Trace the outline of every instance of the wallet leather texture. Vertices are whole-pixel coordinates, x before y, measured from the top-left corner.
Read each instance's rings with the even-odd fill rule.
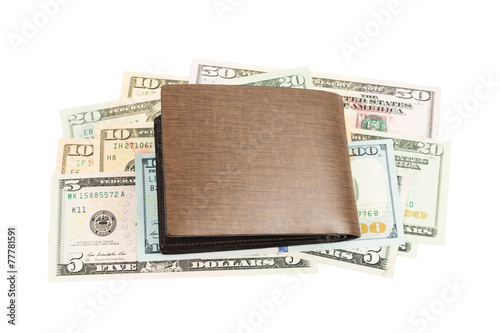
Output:
[[[155,118],[155,142],[156,146],[160,248],[163,254],[173,254],[324,243],[360,237],[360,232],[345,132],[344,109],[341,96],[330,92],[287,88],[217,85],[164,85],[161,94],[161,117]]]

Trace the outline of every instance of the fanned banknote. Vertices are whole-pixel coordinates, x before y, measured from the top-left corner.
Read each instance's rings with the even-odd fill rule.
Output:
[[[309,251],[297,254],[293,254],[299,257],[327,264],[365,272],[372,274],[388,277],[393,277],[397,253],[399,254],[397,246],[374,246],[365,248],[361,247],[352,249],[332,250],[331,249],[325,250]],[[402,220],[402,211],[405,206],[409,191],[410,176],[407,172],[403,171],[396,175],[400,210],[396,213],[400,221]],[[358,210],[363,211],[364,204],[359,202],[359,193],[363,189],[356,186],[357,181],[356,178],[360,173],[369,178],[373,177],[370,170],[371,166],[365,165],[366,169],[353,169],[353,175],[355,186]],[[359,156],[352,156],[351,165],[355,164]],[[366,141],[368,147],[378,141]],[[356,142],[350,142],[348,147],[356,147]],[[393,178],[396,171],[394,166],[392,170]],[[365,191],[371,192],[370,188],[364,187]],[[390,140],[383,140],[382,142],[390,143]],[[378,193],[369,193],[375,195],[381,195]],[[363,174],[368,171],[368,175]]]
[[[402,209],[404,205],[400,200],[405,200],[408,190],[408,176],[397,176],[395,166],[392,162],[393,157],[391,140],[378,140],[376,141],[367,141],[360,145],[356,142],[350,142],[349,147],[351,155],[351,164],[362,237],[361,239],[345,242],[345,245],[353,244],[355,247],[341,249],[324,246],[320,249],[314,249],[292,254],[298,257],[330,265],[342,267],[387,277],[393,277],[397,253],[397,246],[385,246],[381,246],[377,236],[387,231],[387,210],[392,210],[398,232],[398,244],[404,243],[402,228]],[[377,200],[384,197],[384,189],[386,201],[391,201],[389,205]],[[387,165],[384,172],[379,171],[381,165]],[[388,198],[387,193],[391,193]],[[360,245],[356,246],[357,241]]]
[[[406,241],[431,244],[444,244],[447,198],[449,179],[451,143],[423,138],[414,138],[388,133],[383,133],[356,129],[352,131],[352,141],[393,139],[396,164],[396,168],[411,172],[410,188],[403,221]]]
[[[135,171],[135,153],[145,153],[154,152],[154,131],[152,122],[146,123],[122,123],[104,124],[96,125],[94,129],[95,135],[95,151],[94,172],[132,171]]]
[[[58,150],[56,166],[56,174],[81,173],[88,173],[93,171],[94,149],[94,144],[93,140],[87,139],[60,138],[58,144]]]
[[[120,98],[123,99],[134,97],[139,97],[159,93],[163,85],[180,84],[188,84],[188,77],[177,76],[161,74],[140,73],[132,72],[124,72],[121,94]]]
[[[133,218],[136,200],[135,193],[135,174],[130,172],[116,173],[56,175],[52,181],[52,209],[50,238],[49,281],[90,280],[120,278],[145,278],[263,274],[290,273],[309,273],[317,271],[315,263],[285,255],[270,255],[208,259],[165,260],[156,262],[139,262],[137,258],[137,249],[136,228]]]
[[[136,229],[133,220],[133,214],[136,200],[135,193],[135,175],[131,173],[117,173],[116,175],[104,174],[100,175],[92,174],[81,174],[59,175],[53,179],[52,188],[52,198],[55,210],[51,226],[51,274],[60,275],[64,273],[86,273],[87,265],[103,265],[135,262],[137,257],[136,240]]]
[[[412,136],[431,137],[437,132],[439,119],[440,88],[372,79],[350,77],[331,74],[317,73],[312,73],[315,89],[330,91],[343,95],[345,111],[354,117],[350,117],[350,127]]]
[[[155,94],[147,96],[136,97],[110,102],[68,109],[61,110],[61,119],[64,138],[85,138],[90,139],[94,138],[94,126],[98,124],[132,122],[152,122],[156,116],[161,113],[160,94]]]

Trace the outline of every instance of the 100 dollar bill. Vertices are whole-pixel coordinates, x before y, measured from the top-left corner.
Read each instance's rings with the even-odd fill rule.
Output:
[[[389,139],[393,140],[397,168],[411,173],[410,187],[403,220],[406,241],[431,244],[444,244],[447,197],[449,182],[451,143],[423,138],[414,138],[393,134],[359,130],[352,130],[352,141]]]
[[[303,252],[295,255],[302,258],[315,261],[326,264],[355,270],[386,277],[392,277],[394,272],[397,254],[398,254],[398,246],[372,246],[368,247],[359,247],[347,249],[325,249]],[[377,197],[382,194],[377,192],[377,181],[382,182],[384,181],[383,177],[374,174],[375,168],[371,165],[366,163],[356,166],[357,160],[359,161],[361,149],[357,154],[351,154],[351,163],[356,192],[356,196],[359,216],[365,209],[366,203],[360,202],[360,196],[359,192],[363,191],[370,196],[373,195]],[[409,191],[410,174],[402,172],[396,176],[399,202],[393,203],[399,205],[400,209],[395,212],[396,216],[401,224],[402,218],[402,209],[404,209]],[[366,141],[361,145],[357,142],[349,142],[350,149],[357,147],[362,147],[365,149],[379,145],[388,144],[392,147],[392,142],[389,140],[380,140],[375,141]],[[375,182],[371,182],[373,189],[365,185],[361,188],[357,185],[360,175],[369,179],[374,177],[379,179]],[[376,221],[372,220],[370,226],[377,225],[380,214],[372,214]],[[391,171],[393,177],[396,172],[394,163],[392,161],[388,163],[394,166]],[[366,229],[367,221],[362,221],[365,227],[360,229]],[[366,180],[366,184],[370,184],[370,180]],[[394,158],[393,153],[388,158]],[[368,200],[369,203],[373,200]]]
[[[352,173],[361,234],[360,238],[348,241],[326,244],[305,245],[289,247],[289,251],[305,251],[358,248],[399,245],[404,243],[403,223],[400,198],[398,188],[398,183],[391,140],[376,140],[363,142],[349,142],[349,151],[351,158],[351,169]]]

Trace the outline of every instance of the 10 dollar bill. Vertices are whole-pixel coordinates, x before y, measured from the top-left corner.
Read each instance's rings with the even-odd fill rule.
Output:
[[[122,89],[120,98],[123,99],[134,97],[138,97],[160,93],[162,85],[181,84],[188,84],[188,79],[187,77],[158,74],[141,73],[131,72],[125,72],[123,78]]]

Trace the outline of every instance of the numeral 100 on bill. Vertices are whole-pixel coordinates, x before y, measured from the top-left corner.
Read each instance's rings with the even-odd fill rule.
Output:
[[[385,224],[381,222],[372,222],[374,223],[370,223],[369,225],[365,223],[360,223],[361,233],[362,235],[367,233],[369,232],[377,234],[385,232],[387,228],[386,224]]]

